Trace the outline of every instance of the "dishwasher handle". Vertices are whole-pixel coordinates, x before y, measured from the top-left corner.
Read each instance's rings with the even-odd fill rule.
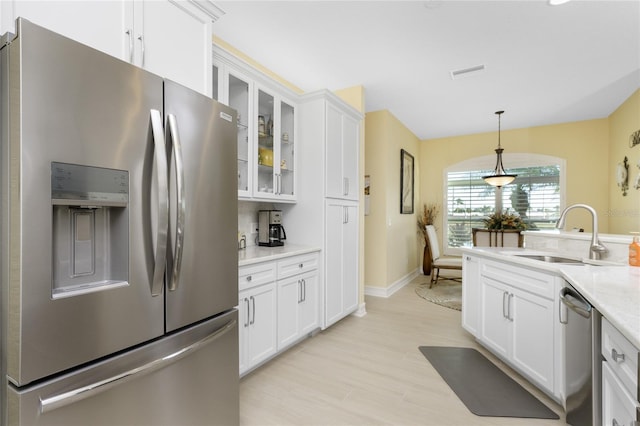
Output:
[[[585,318],[590,318],[592,313],[592,307],[590,303],[581,295],[577,292],[571,288],[567,287],[563,287],[560,291],[559,297],[562,304],[563,304],[573,311]]]

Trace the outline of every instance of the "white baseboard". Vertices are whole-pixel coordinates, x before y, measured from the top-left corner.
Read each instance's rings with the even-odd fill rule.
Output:
[[[364,302],[359,305],[357,310],[351,315],[353,315],[357,317],[363,317],[367,314],[366,309],[366,302],[365,304]]]
[[[406,275],[389,286],[385,288],[375,287],[365,285],[365,295],[377,297],[382,297],[386,298],[392,295],[403,287],[410,283],[413,279],[421,273],[419,268]]]

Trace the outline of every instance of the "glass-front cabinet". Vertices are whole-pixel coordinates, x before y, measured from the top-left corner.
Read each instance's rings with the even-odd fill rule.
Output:
[[[251,183],[249,174],[250,156],[250,136],[250,117],[249,113],[250,97],[250,86],[248,82],[232,74],[229,74],[229,106],[238,111],[237,122],[237,142],[238,192],[239,196],[249,196]]]
[[[235,71],[230,71],[224,67],[213,66],[213,98],[231,107],[237,111],[237,185],[239,198],[247,198],[251,197],[252,181],[251,177],[252,151],[251,147],[252,135],[252,123],[250,109],[253,97],[253,84],[249,78]]]
[[[256,88],[256,120],[257,126],[255,132],[257,143],[257,154],[255,167],[257,177],[253,194],[257,198],[276,199],[280,201],[295,200],[295,159],[294,150],[295,128],[295,108],[292,103],[272,94],[261,88]]]
[[[283,202],[296,202],[295,160],[296,112],[295,103],[287,99],[283,93],[295,98],[295,94],[285,87],[257,77],[251,69],[228,63],[223,54],[221,62],[214,63],[213,72],[213,98],[233,108],[238,112],[237,155],[238,199]]]

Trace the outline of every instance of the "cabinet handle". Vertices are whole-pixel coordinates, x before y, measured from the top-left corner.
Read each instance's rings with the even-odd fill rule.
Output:
[[[503,308],[503,317],[508,319],[508,313],[505,301],[509,302],[508,301],[508,292],[504,291],[503,294],[503,302],[502,300]]]
[[[137,39],[140,41],[141,45],[141,67],[144,68],[145,64],[145,47],[144,42],[143,35],[139,35]]]
[[[306,280],[304,279],[302,279],[303,287],[303,302],[306,301]]]
[[[511,292],[511,294],[509,294],[508,303],[508,316],[507,318],[512,322],[513,322],[512,307],[512,303],[511,301],[514,296]]]
[[[349,179],[345,177],[344,179],[343,177],[343,187],[344,193],[343,195],[347,196],[349,193]]]
[[[252,276],[250,275],[246,277],[246,281],[249,282],[253,281],[252,280]]]
[[[249,300],[246,298],[244,298],[244,302],[246,303],[246,307],[247,317],[244,327],[248,327],[248,326],[250,322],[250,315],[249,304]]]
[[[624,362],[625,360],[625,354],[623,353],[618,353],[615,348],[612,348],[611,353],[612,357],[614,362]]]
[[[252,326],[255,322],[255,300],[254,296],[252,296],[250,297],[252,304],[252,317],[250,323]]]
[[[302,264],[301,262],[299,265],[299,268],[303,268],[304,266],[303,262]]]
[[[300,280],[298,280],[298,291],[299,289],[298,296],[298,304],[302,302],[302,281]]]
[[[129,62],[132,63],[133,63],[133,53],[134,49],[133,42],[133,34],[131,29],[127,29],[125,33],[126,33],[129,39],[129,57],[130,55]]]

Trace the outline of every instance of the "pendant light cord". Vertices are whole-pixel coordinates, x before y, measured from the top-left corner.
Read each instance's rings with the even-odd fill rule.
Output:
[[[498,149],[502,148],[501,147],[501,114],[505,113],[503,112],[505,111],[496,111],[495,114],[498,115]]]

